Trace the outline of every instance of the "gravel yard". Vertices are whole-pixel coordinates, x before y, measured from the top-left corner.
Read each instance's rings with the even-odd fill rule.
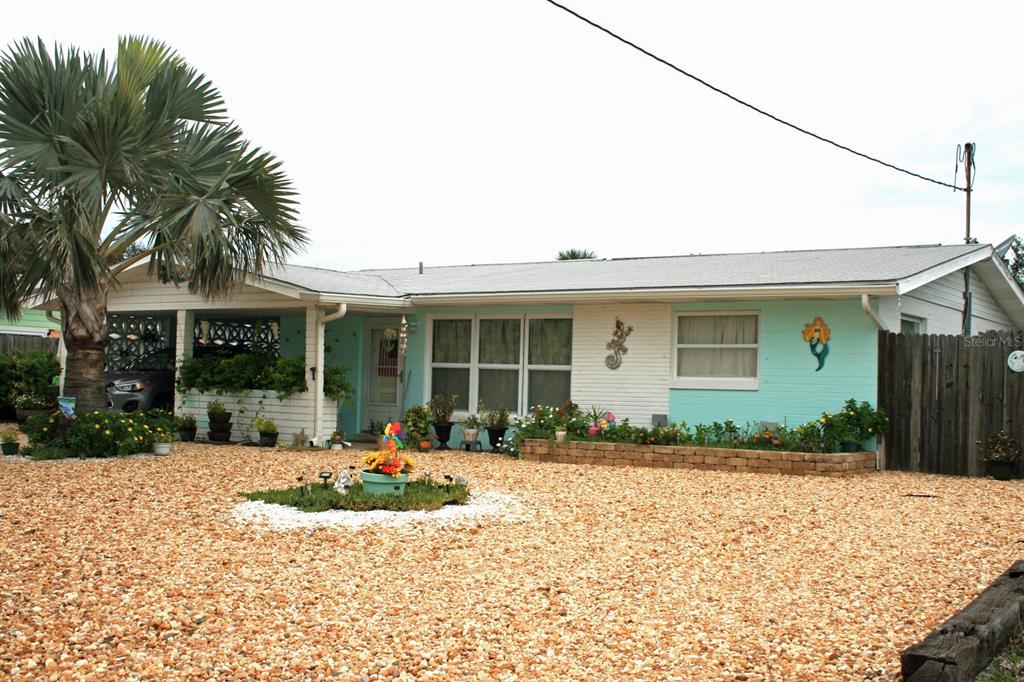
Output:
[[[773,680],[894,679],[900,651],[960,608],[1024,552],[1024,487],[1021,483],[880,473],[848,479],[534,463],[483,454],[437,453],[419,456],[419,471],[469,475],[473,491],[512,494],[529,515],[481,517],[461,526],[423,521],[406,526],[269,530],[236,521],[237,492],[292,485],[297,475],[356,463],[353,452],[294,452],[176,444],[172,457],[32,462],[13,457],[0,460],[0,677],[62,679],[359,678],[528,680],[719,679]]]

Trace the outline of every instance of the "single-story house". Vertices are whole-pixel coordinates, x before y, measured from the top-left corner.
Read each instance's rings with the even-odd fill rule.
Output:
[[[715,421],[804,423],[852,398],[876,402],[878,330],[941,334],[1024,328],[1024,294],[991,244],[909,246],[409,268],[348,272],[294,265],[276,266],[228,298],[209,301],[191,293],[186,285],[161,283],[140,266],[128,272],[108,300],[113,325],[135,329],[132,353],[161,345],[172,347],[181,362],[199,343],[246,343],[246,335],[260,334],[263,346],[306,359],[307,391],[282,401],[269,397],[237,396],[238,401],[277,418],[284,438],[319,441],[337,428],[353,436],[377,420],[399,419],[406,408],[442,392],[458,395],[457,418],[475,410],[478,401],[523,413],[536,404],[558,405],[569,398],[585,409],[597,405],[640,425],[683,420],[691,424]],[[323,366],[346,365],[357,394],[353,406],[340,406],[322,396]],[[177,396],[177,408],[194,411],[205,429],[205,404],[214,397],[191,392]]]

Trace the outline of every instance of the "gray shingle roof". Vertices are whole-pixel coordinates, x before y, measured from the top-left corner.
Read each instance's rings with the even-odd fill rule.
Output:
[[[357,296],[398,297],[404,295],[382,277],[375,274],[359,272],[345,272],[327,269],[287,264],[282,264],[267,270],[266,276],[272,279],[286,282],[311,291],[324,293],[345,294]]]
[[[655,257],[429,267],[421,275],[416,268],[369,270],[346,272],[292,265],[280,266],[271,277],[308,289],[326,293],[392,297],[437,294],[510,293],[520,292],[717,287],[774,286],[810,284],[870,284],[895,282],[974,251],[992,249],[989,245],[937,245]]]

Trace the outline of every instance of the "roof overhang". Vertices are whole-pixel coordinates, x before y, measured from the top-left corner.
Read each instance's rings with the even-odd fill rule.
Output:
[[[897,284],[897,294],[902,295],[947,275],[961,270],[977,263],[991,259],[993,255],[993,248],[988,245],[981,245],[978,249],[951,259],[899,280]]]

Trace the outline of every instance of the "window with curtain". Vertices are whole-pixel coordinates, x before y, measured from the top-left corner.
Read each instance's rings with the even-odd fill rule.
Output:
[[[496,408],[505,406],[514,411],[518,411],[519,403],[522,319],[490,319],[484,318],[479,320],[478,349],[478,400],[483,401],[485,405]]]
[[[529,345],[527,367],[528,378],[527,385],[527,408],[539,405],[559,406],[570,399],[572,353],[572,320],[568,318],[554,318],[550,319],[529,319]]]
[[[479,400],[492,409],[504,406],[517,413],[522,413],[530,406],[538,404],[560,405],[569,398],[571,368],[572,320],[567,318],[535,318],[520,315],[500,318],[484,317],[457,319],[434,319],[431,328],[431,363],[429,395],[448,393],[457,394],[457,410],[474,410]]]
[[[756,379],[758,375],[758,314],[723,314],[702,315],[682,314],[677,317],[676,378],[729,379]]]
[[[432,338],[431,395],[444,394],[452,394],[457,396],[456,405],[457,409],[467,409],[470,403],[470,381],[472,352],[472,319],[439,319],[432,322]]]

